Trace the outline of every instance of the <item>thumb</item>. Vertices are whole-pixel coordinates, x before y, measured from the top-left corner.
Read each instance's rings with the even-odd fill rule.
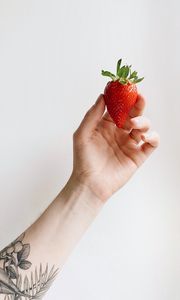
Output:
[[[79,127],[79,128],[81,131],[82,132],[86,131],[86,135],[87,134],[91,132],[96,128],[102,117],[104,113],[105,108],[105,104],[103,94],[100,94],[95,103],[87,112],[84,117]]]

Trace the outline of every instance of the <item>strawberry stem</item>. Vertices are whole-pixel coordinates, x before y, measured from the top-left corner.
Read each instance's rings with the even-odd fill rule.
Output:
[[[133,71],[132,73],[131,67],[133,66],[129,65],[123,65],[121,68],[122,59],[119,59],[117,63],[116,71],[116,75],[115,75],[112,73],[111,72],[102,70],[101,73],[104,76],[110,77],[113,81],[117,81],[118,80],[121,84],[125,85],[126,84],[131,83],[135,84],[140,82],[145,78],[143,77],[139,78],[138,75],[137,71]]]
[[[119,59],[117,63],[117,69],[116,74],[117,76],[121,65],[122,59]]]

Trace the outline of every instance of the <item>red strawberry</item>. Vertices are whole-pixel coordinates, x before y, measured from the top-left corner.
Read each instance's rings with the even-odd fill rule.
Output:
[[[138,78],[137,71],[131,72],[131,66],[125,65],[121,67],[122,60],[120,59],[117,64],[117,71],[115,75],[107,71],[102,70],[102,75],[110,77],[113,80],[108,82],[105,88],[104,93],[105,102],[109,113],[116,125],[120,128],[123,126],[128,116],[130,111],[135,104],[137,99],[138,94],[136,84],[145,78]]]

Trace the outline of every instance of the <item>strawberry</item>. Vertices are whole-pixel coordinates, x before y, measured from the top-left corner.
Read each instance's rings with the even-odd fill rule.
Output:
[[[115,123],[120,129],[124,124],[128,116],[130,111],[135,104],[137,100],[137,95],[138,95],[136,83],[141,81],[145,78],[138,78],[136,71],[131,72],[131,66],[125,65],[121,67],[122,58],[117,63],[117,68],[116,75],[112,74],[111,72],[102,70],[102,75],[110,77],[112,80],[108,82],[105,88],[104,93],[104,97],[108,112]]]

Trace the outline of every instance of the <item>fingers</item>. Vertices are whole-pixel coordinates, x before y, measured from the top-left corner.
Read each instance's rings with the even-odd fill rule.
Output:
[[[138,97],[135,105],[132,109],[129,114],[129,116],[126,121],[122,128],[122,129],[129,130],[127,131],[131,130],[131,126],[132,126],[131,122],[131,118],[142,115],[145,107],[145,101],[144,97],[140,94],[138,94]],[[103,117],[102,120],[102,122],[103,126],[108,127],[114,125],[115,127],[115,124],[108,112],[106,112]]]
[[[87,137],[95,128],[96,128],[102,117],[105,109],[105,104],[104,99],[102,93],[98,98],[93,106],[88,110],[83,119],[78,129],[82,134],[85,133]]]
[[[141,146],[141,151],[147,156],[149,156],[159,145],[160,139],[158,133],[154,131],[151,132],[142,134],[141,137],[144,142]]]
[[[141,136],[143,132],[147,132],[149,129],[151,125],[150,120],[147,118],[143,116],[140,116],[132,118],[129,120],[129,124],[132,129],[129,135],[130,135],[130,137],[138,143],[141,141]]]
[[[140,151],[144,153],[146,156],[147,157],[158,147],[159,143],[159,135],[154,131],[149,131],[151,124],[149,119],[143,116],[139,116],[131,119],[132,128],[133,128],[129,135],[137,144],[141,142],[145,142],[141,145],[140,146]]]
[[[130,112],[129,116],[130,114],[130,118],[131,117],[139,116],[143,114],[145,107],[146,104],[145,99],[141,94],[138,94],[138,97],[135,105]]]
[[[131,124],[130,122],[131,118],[133,118],[137,116],[141,116],[143,114],[145,107],[146,103],[144,97],[140,94],[138,94],[138,97],[135,105],[131,110],[127,119],[123,126],[123,129],[128,130],[132,129],[131,128]]]

